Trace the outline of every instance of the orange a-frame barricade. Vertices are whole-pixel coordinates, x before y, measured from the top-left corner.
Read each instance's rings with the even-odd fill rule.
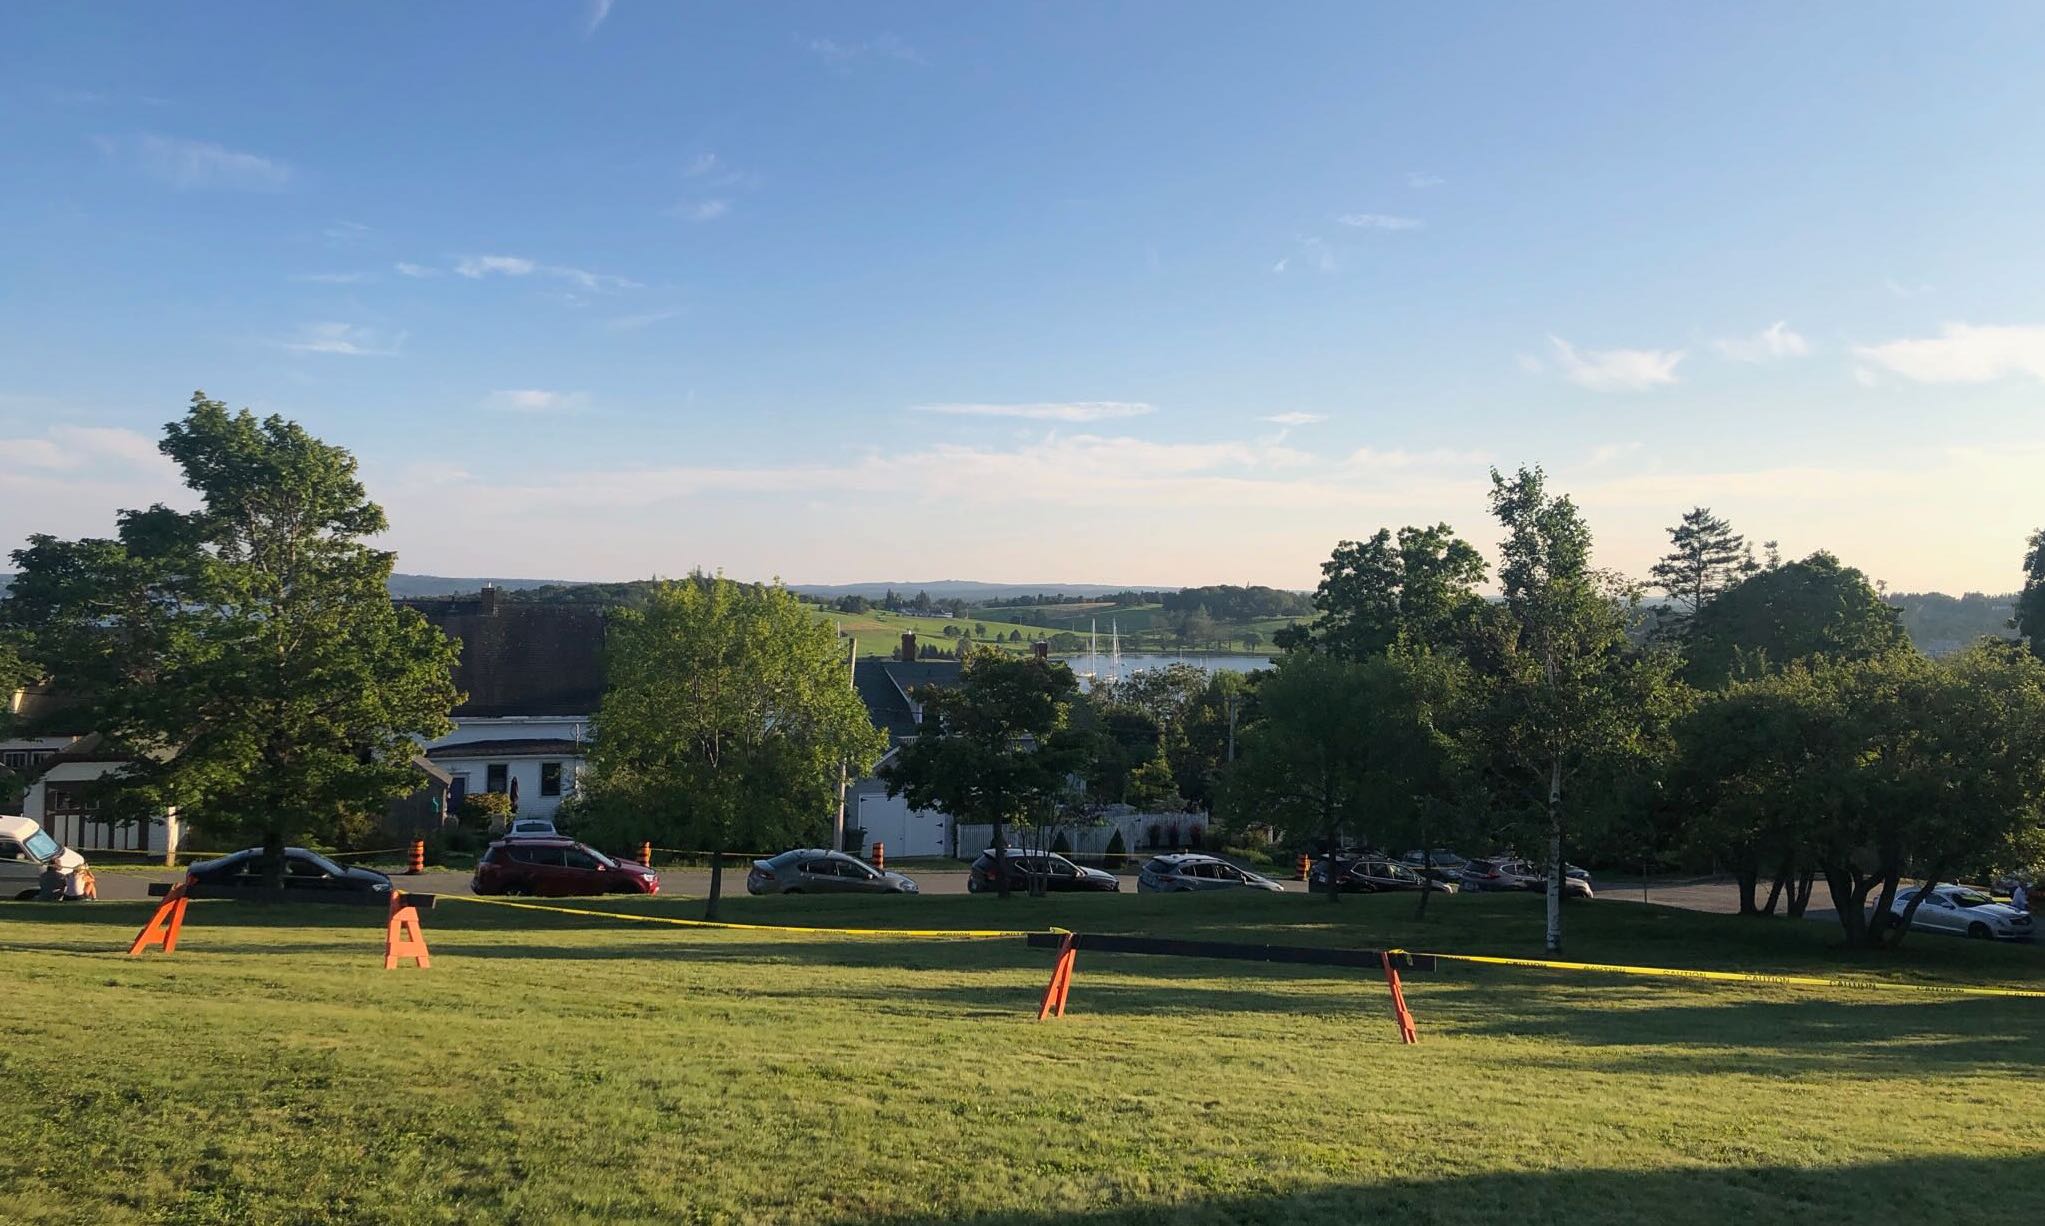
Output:
[[[385,970],[396,969],[404,958],[412,958],[420,969],[430,968],[430,956],[422,931],[419,916],[416,907],[402,904],[402,892],[393,890],[391,894],[384,964]]]
[[[1039,1009],[1038,1020],[1064,1015],[1077,953],[1081,948],[1098,952],[1173,956],[1374,969],[1382,968],[1391,994],[1395,1019],[1403,1044],[1418,1043],[1414,1022],[1404,998],[1399,971],[1424,972],[1436,970],[1435,956],[1395,950],[1373,950],[1257,945],[1107,935],[1043,933],[1030,935],[1025,939],[1031,948],[1056,948],[1059,955]]]
[[[174,953],[185,915],[193,879],[188,875],[185,880],[172,887],[148,922],[135,938],[128,951],[130,957],[138,956],[151,945],[160,945],[166,955]]]

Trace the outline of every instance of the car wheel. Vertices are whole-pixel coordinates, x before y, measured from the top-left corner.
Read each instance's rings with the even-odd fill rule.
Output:
[[[1992,939],[1993,935],[1992,929],[1985,923],[1976,921],[1968,926],[1967,934],[1970,938],[1979,939]]]
[[[977,878],[970,876],[965,886],[968,893],[976,894],[980,892],[982,888]]]

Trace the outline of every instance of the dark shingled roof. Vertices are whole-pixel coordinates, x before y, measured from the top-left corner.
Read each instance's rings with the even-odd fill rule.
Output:
[[[463,742],[438,746],[428,749],[427,757],[437,759],[453,759],[491,757],[577,757],[587,753],[589,744],[565,738],[507,738]]]
[[[883,659],[859,659],[854,666],[854,685],[876,726],[889,734],[892,743],[917,735],[917,728],[912,707],[905,695],[921,686],[954,686],[960,683],[960,664],[955,661],[921,661],[913,663]]]
[[[584,606],[499,601],[491,591],[475,598],[403,601],[461,644],[461,657],[453,679],[467,699],[453,710],[456,717],[587,715],[596,711],[604,689],[603,649],[605,626],[603,610]]]

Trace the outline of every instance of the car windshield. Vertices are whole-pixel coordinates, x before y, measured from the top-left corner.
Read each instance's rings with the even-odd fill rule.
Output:
[[[1947,897],[1955,904],[1962,907],[1974,907],[1990,905],[1995,901],[1992,897],[1982,892],[1971,890],[1955,890],[1948,893]]]
[[[606,867],[617,868],[617,862],[606,854],[593,848],[578,844],[578,848],[594,858],[600,864]]]
[[[333,861],[313,852],[306,851],[298,862],[310,865],[331,876],[341,876],[345,875],[346,870]]]
[[[39,861],[46,861],[56,858],[62,851],[61,846],[46,832],[38,830],[24,840],[25,847],[30,856]]]

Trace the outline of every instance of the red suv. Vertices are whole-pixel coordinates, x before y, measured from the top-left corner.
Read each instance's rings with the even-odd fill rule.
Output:
[[[651,869],[638,863],[617,860],[583,844],[563,837],[508,838],[492,844],[478,863],[470,888],[478,895],[514,894],[558,897],[618,893],[652,895],[659,891],[658,875]]]

